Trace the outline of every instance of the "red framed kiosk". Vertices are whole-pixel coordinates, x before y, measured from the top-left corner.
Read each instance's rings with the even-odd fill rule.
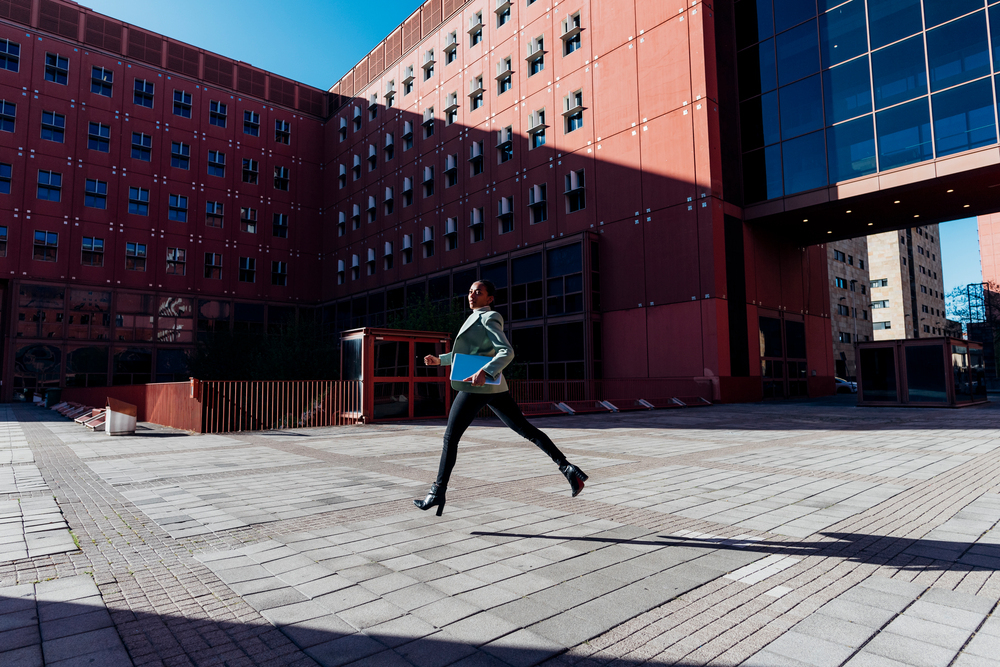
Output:
[[[452,335],[445,333],[373,328],[360,328],[342,332],[341,338],[341,379],[360,382],[361,407],[357,418],[367,423],[378,421],[447,417],[450,407],[451,393],[447,367],[428,367],[423,364],[423,357],[429,354],[439,356],[450,351]]]

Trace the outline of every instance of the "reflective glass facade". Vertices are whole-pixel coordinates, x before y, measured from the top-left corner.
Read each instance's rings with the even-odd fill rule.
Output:
[[[745,204],[750,204],[997,143],[997,77],[1000,73],[1000,0],[738,0],[736,17]]]

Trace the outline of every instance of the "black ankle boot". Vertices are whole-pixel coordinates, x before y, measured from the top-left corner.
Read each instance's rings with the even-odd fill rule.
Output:
[[[569,482],[572,489],[572,497],[576,497],[583,489],[585,485],[584,482],[589,478],[586,474],[576,466],[567,462],[559,466],[559,469]]]
[[[441,516],[446,502],[446,487],[433,484],[427,496],[424,500],[414,500],[413,502],[416,507],[425,511],[437,506],[436,516]]]

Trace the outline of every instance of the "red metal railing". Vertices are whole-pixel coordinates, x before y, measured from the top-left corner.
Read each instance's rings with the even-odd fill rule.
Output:
[[[201,381],[200,386],[200,401],[202,408],[202,433],[221,433],[237,431],[347,425],[357,423],[361,414],[361,383],[354,381]]]
[[[578,380],[555,380],[537,381],[527,380],[507,380],[512,395],[519,404],[549,401],[553,402],[624,399],[653,399],[686,396],[697,396],[712,401],[715,397],[712,379],[672,378],[640,378],[634,379]]]

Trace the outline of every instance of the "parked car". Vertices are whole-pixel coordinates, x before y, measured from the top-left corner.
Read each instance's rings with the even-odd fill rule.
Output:
[[[848,381],[839,377],[835,377],[836,391],[838,393],[857,393],[857,382]]]

